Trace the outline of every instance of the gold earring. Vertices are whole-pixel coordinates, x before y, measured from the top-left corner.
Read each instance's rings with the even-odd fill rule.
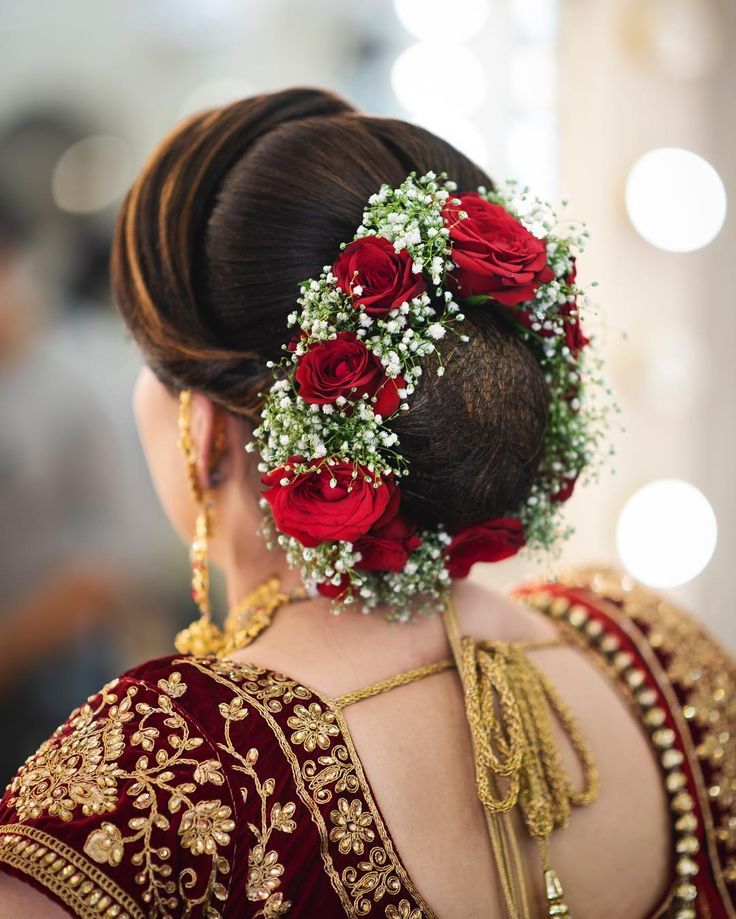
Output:
[[[224,639],[222,631],[212,622],[209,592],[209,540],[213,531],[213,505],[211,491],[200,487],[197,475],[195,447],[191,435],[191,409],[192,395],[190,390],[182,390],[180,394],[178,424],[179,437],[177,444],[186,461],[190,493],[200,506],[196,519],[195,532],[190,551],[190,559],[192,567],[192,597],[200,611],[200,618],[178,633],[175,639],[175,647],[181,653],[203,656],[217,653],[223,645]]]

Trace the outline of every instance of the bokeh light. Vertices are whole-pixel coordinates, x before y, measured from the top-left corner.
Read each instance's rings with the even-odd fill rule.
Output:
[[[52,174],[52,192],[54,201],[59,208],[70,213],[83,214],[97,212],[111,205],[124,192],[132,177],[132,157],[129,147],[123,139],[114,135],[101,134],[86,137],[69,147],[58,160]]]
[[[558,0],[511,0],[510,10],[513,23],[520,36],[527,40],[544,43],[551,43],[555,38],[557,29],[558,9]]]
[[[653,587],[672,587],[687,583],[703,571],[712,557],[717,541],[717,522],[713,509],[704,495],[693,484],[677,479],[661,479],[643,486],[628,499],[620,515],[616,533],[618,553],[627,570],[636,578]]]
[[[448,33],[448,6],[445,0],[393,0],[397,15],[402,24],[412,36],[420,40],[427,40],[443,39]],[[482,28],[487,20],[489,9],[489,0],[453,0],[451,11],[451,30],[453,40],[459,42],[468,40],[477,34]]]
[[[418,124],[446,140],[476,163],[484,167],[488,166],[489,153],[487,144],[482,132],[471,120],[444,115],[434,117],[428,116],[415,119]]]
[[[511,177],[527,184],[543,197],[552,198],[556,192],[558,148],[558,121],[551,112],[541,111],[517,117],[510,124],[507,140],[507,158]]]
[[[717,236],[724,222],[727,208],[727,196],[722,180],[714,168],[703,158],[688,150],[677,148],[658,148],[645,153],[632,167],[626,183],[626,206],[632,224],[643,238],[660,249],[675,252],[690,252],[704,247]]]
[[[510,86],[513,100],[518,109],[526,111],[553,109],[556,99],[556,64],[553,49],[542,45],[527,45],[515,50],[510,60]]]
[[[396,58],[391,71],[391,84],[396,97],[408,112],[431,115],[444,112],[452,113],[455,117],[470,115],[478,109],[486,95],[487,81],[486,71],[476,55],[469,49],[460,45],[435,42],[420,42],[409,46]],[[444,65],[449,61],[453,62],[451,68]]]

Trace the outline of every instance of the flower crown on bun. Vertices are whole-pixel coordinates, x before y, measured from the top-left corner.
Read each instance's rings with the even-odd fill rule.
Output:
[[[497,561],[514,555],[523,547],[549,549],[570,531],[560,521],[560,508],[597,452],[607,412],[596,407],[587,390],[601,382],[583,371],[589,343],[581,324],[578,302],[584,291],[576,284],[575,257],[582,250],[588,231],[568,224],[562,234],[554,210],[511,182],[502,191],[483,188],[459,193],[445,173],[412,173],[396,189],[384,184],[370,199],[354,237],[317,278],[301,282],[297,309],[287,319],[296,332],[280,362],[268,362],[276,377],[265,398],[261,421],[246,449],[260,452],[266,535],[284,548],[290,565],[299,568],[305,584],[333,599],[335,611],[359,602],[365,612],[382,603],[389,604],[391,618],[407,620],[420,610],[442,605],[452,578],[465,577],[476,561]],[[401,478],[409,473],[390,419],[405,409],[422,376],[422,358],[436,352],[440,377],[445,371],[436,342],[450,334],[464,341],[462,304],[483,305],[510,318],[539,361],[549,391],[550,413],[539,468],[526,500],[503,516],[461,529],[420,528],[401,509]]]

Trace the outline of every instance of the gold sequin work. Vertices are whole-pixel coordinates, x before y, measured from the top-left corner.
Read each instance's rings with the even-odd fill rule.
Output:
[[[343,706],[367,695],[361,690],[334,701],[282,674],[221,658],[180,656],[149,662],[108,685],[73,714],[18,771],[0,804],[0,862],[83,918],[149,919],[309,916],[391,919],[435,919],[434,913],[408,876],[375,800],[342,713]],[[655,915],[691,919],[714,918],[713,903],[725,903],[723,916],[733,916],[732,885],[736,882],[734,788],[736,722],[733,665],[696,622],[612,572],[579,572],[546,587],[519,588],[515,596],[554,619],[564,639],[586,649],[618,686],[650,738],[661,763],[663,782],[671,804],[675,875],[669,895]],[[485,667],[501,666],[512,680],[515,661],[496,642],[479,647]],[[414,674],[375,684],[368,695],[452,665],[442,661]],[[540,831],[565,822],[563,811],[540,816]],[[554,872],[548,878],[552,906],[556,908]]]

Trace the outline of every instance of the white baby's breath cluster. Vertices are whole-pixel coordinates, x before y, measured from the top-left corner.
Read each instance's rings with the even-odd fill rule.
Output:
[[[352,411],[341,411],[347,400],[319,405],[301,398],[294,376],[300,357],[316,343],[336,338],[340,332],[352,331],[381,362],[387,377],[402,376],[406,384],[397,391],[402,412],[420,380],[425,357],[435,352],[438,376],[445,372],[437,343],[450,333],[467,342],[467,337],[456,327],[465,317],[445,281],[453,267],[451,239],[441,211],[446,204],[462,204],[446,174],[429,172],[419,178],[413,171],[399,187],[382,186],[369,200],[352,241],[372,235],[389,240],[397,252],[405,249],[412,261],[412,272],[423,276],[427,290],[379,317],[359,308],[339,286],[331,265],[325,265],[318,278],[302,281],[296,309],[287,317],[296,339],[280,361],[270,363],[275,379],[265,399],[260,423],[246,449],[260,452],[259,469],[264,473],[281,466],[295,455],[306,459],[291,466],[296,473],[318,470],[326,475],[337,461],[353,463],[353,477],[364,475],[377,486],[382,475],[404,476],[409,473],[397,435],[374,409],[374,396],[351,401]],[[534,300],[520,305],[532,315],[531,328],[520,327],[520,333],[536,351],[550,389],[550,419],[539,476],[524,506],[508,510],[523,522],[528,546],[548,548],[564,533],[552,493],[589,463],[598,441],[596,411],[588,405],[582,386],[581,356],[573,355],[566,346],[564,322],[555,311],[583,291],[567,279],[588,232],[582,229],[556,235],[558,220],[551,208],[512,183],[501,191],[478,189],[490,202],[502,205],[538,238],[546,238],[548,263],[556,278],[536,288]],[[359,570],[360,554],[350,542],[326,542],[308,549],[294,537],[277,532],[264,498],[264,532],[270,544],[277,542],[307,585],[340,584],[346,575],[351,579],[352,593],[334,602],[335,613],[356,602],[364,612],[387,603],[391,618],[406,620],[418,612],[443,606],[450,582],[445,553],[451,538],[442,527],[417,532],[422,542],[398,573]],[[572,403],[566,395],[574,382],[580,388]],[[354,296],[362,295],[361,287],[352,287]],[[479,302],[487,298],[469,297],[466,302]]]
[[[299,395],[294,376],[299,359],[314,343],[336,338],[339,332],[351,331],[379,358],[388,377],[402,376],[406,384],[397,391],[403,411],[422,374],[422,359],[437,351],[436,342],[451,333],[468,340],[455,326],[465,318],[450,292],[441,287],[446,273],[452,267],[449,231],[444,224],[442,209],[457,187],[443,174],[428,173],[418,178],[413,172],[397,189],[385,184],[369,200],[353,240],[375,234],[390,241],[397,252],[405,249],[412,259],[412,272],[424,276],[428,289],[382,316],[373,316],[355,306],[350,296],[341,290],[329,264],[324,266],[319,277],[301,282],[298,307],[286,319],[300,337],[291,351],[273,368],[276,378],[266,398],[260,422],[247,449],[259,449],[262,473],[282,465],[293,455],[305,456],[309,461],[293,466],[298,473],[320,468],[329,473],[329,465],[341,460],[354,463],[354,477],[362,466],[377,484],[381,474],[408,475],[407,463],[399,451],[399,437],[373,409],[373,401],[367,395],[354,402],[350,415],[339,410],[346,400],[338,399],[336,405],[308,403]],[[360,556],[349,542],[331,542],[307,549],[294,537],[276,533],[271,520],[267,535],[285,550],[290,566],[298,568],[306,584],[331,583],[337,586],[347,573],[353,587],[352,595],[335,604],[335,611],[358,601],[365,612],[384,602],[390,604],[392,618],[401,619],[441,604],[450,580],[445,566],[443,550],[450,538],[443,530],[420,531],[421,546],[414,551],[402,572],[380,573],[355,568]],[[440,376],[445,370],[440,357],[437,372]],[[262,506],[268,517],[268,503],[262,500]],[[358,297],[363,291],[353,288]]]
[[[527,501],[513,512],[524,524],[528,548],[557,551],[562,542],[571,535],[572,529],[565,521],[562,513],[563,503],[553,499],[564,483],[575,481],[583,471],[588,479],[595,478],[605,454],[604,442],[611,412],[618,410],[602,375],[602,360],[587,347],[575,353],[566,345],[566,320],[559,311],[561,306],[574,302],[589,306],[590,299],[583,288],[570,278],[577,256],[584,251],[589,235],[586,225],[567,220],[563,223],[551,204],[530,193],[529,189],[512,180],[491,191],[481,187],[479,193],[514,216],[536,237],[546,240],[547,263],[556,277],[536,288],[534,299],[518,306],[530,314],[530,327],[519,325],[519,333],[537,355],[549,392],[549,414],[542,455]],[[579,318],[579,307],[569,315],[569,319]]]

